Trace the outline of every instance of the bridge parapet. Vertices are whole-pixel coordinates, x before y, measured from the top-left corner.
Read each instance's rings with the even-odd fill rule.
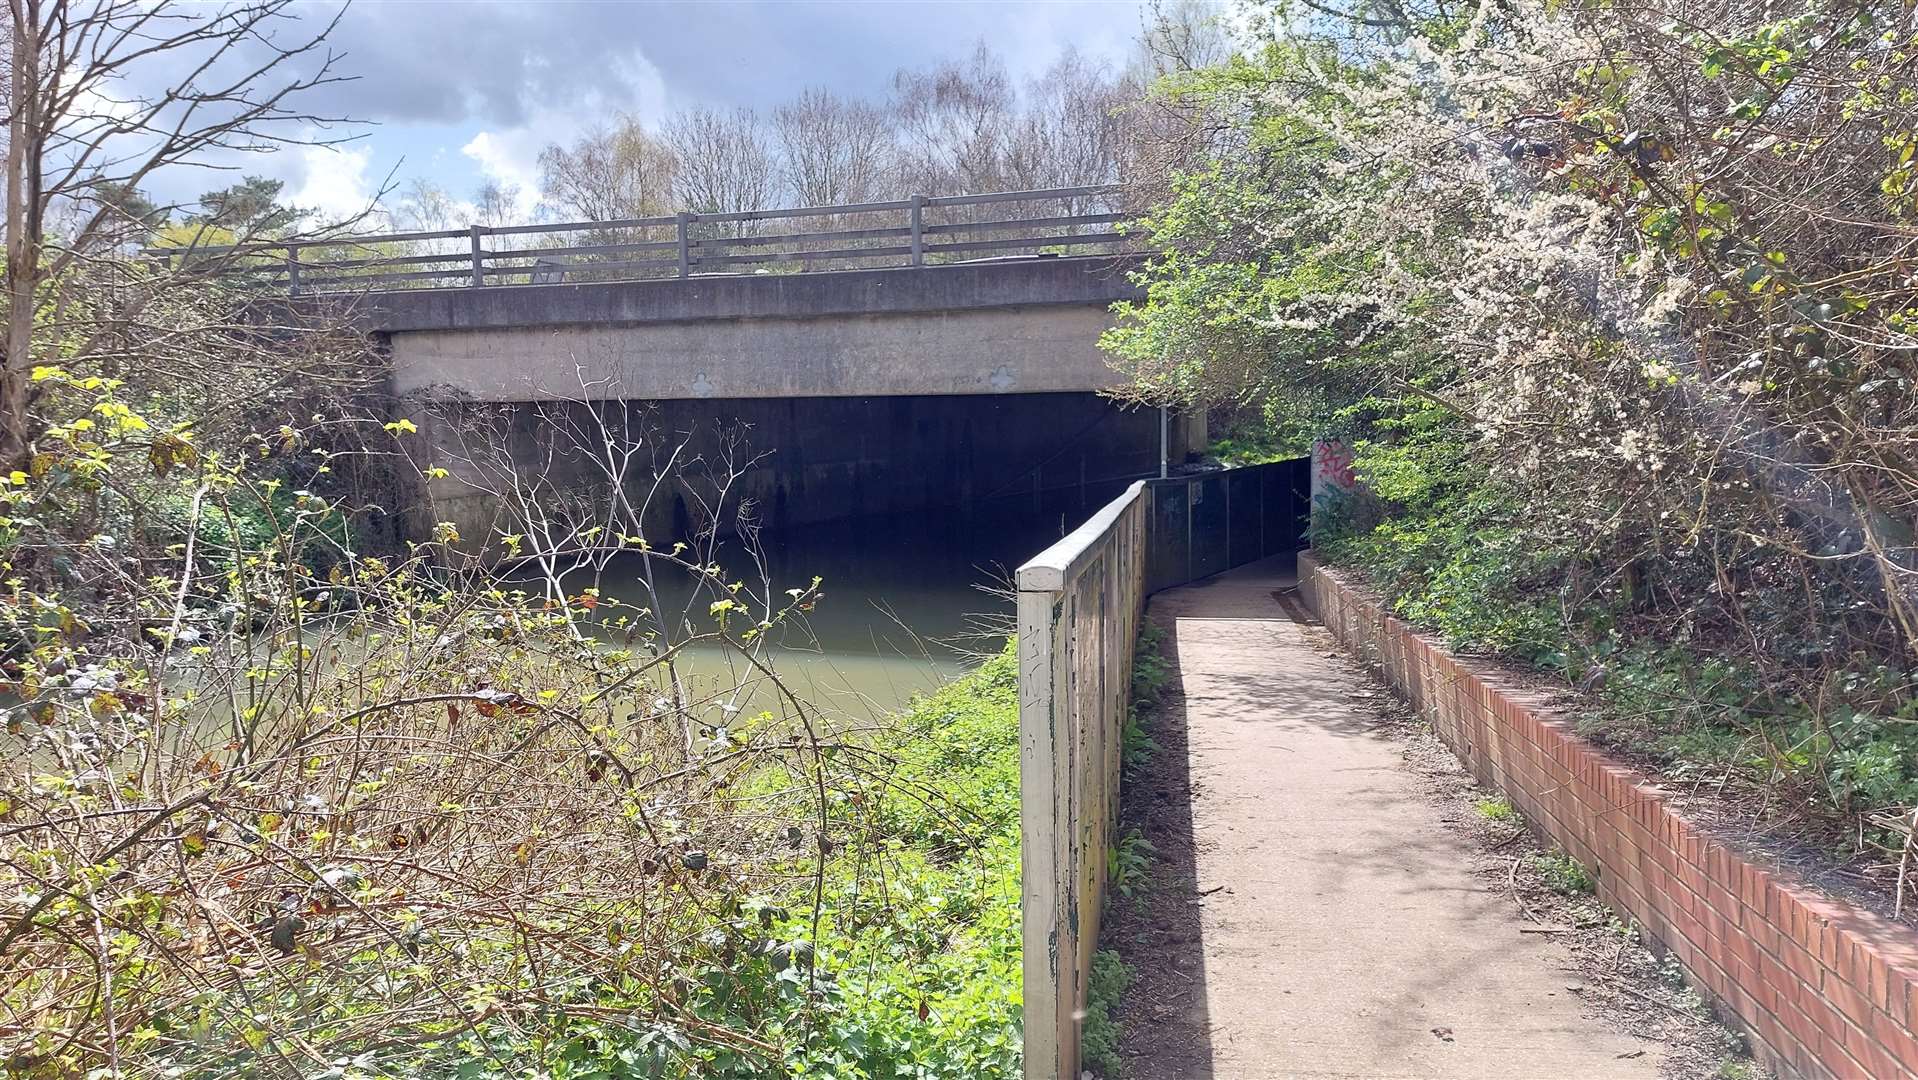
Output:
[[[945,395],[1100,391],[1118,379],[1097,344],[1114,302],[1141,295],[1129,277],[1141,255],[1000,260],[940,266],[786,275],[697,276],[672,280],[498,288],[416,290],[368,297],[363,322],[389,338],[396,390],[498,402],[614,397],[650,399]]]
[[[145,253],[176,272],[189,269],[251,287],[299,293],[380,292],[676,278],[737,273],[744,269],[818,271],[845,267],[930,266],[992,254],[1109,254],[1127,250],[1120,187],[1104,185],[937,197],[915,195],[892,201],[719,213],[683,212],[669,216],[341,236],[310,235],[236,244],[154,247]]]

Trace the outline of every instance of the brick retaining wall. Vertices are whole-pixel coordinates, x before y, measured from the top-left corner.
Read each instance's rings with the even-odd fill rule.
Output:
[[[1594,873],[1601,901],[1639,926],[1654,945],[1676,956],[1691,980],[1750,1035],[1758,1058],[1788,1076],[1918,1080],[1918,932],[1804,886],[1770,860],[1736,851],[1672,808],[1659,786],[1576,735],[1569,721],[1517,678],[1491,665],[1458,659],[1386,612],[1373,595],[1303,554],[1298,567],[1302,593],[1332,634],[1410,700],[1482,784],[1505,794],[1531,825]]]

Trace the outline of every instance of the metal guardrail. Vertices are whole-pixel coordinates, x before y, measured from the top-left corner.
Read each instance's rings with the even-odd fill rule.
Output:
[[[1112,207],[1117,184],[941,197],[914,196],[893,201],[727,213],[685,213],[641,218],[278,240],[254,243],[146,248],[144,253],[174,271],[193,270],[248,286],[304,293],[668,278],[796,262],[801,270],[928,265],[972,253],[1080,253],[1122,249],[1126,238],[1116,227],[1130,217]],[[1037,207],[1038,215],[1002,216],[978,209],[1005,205]],[[769,233],[774,224],[810,219],[821,226]]]
[[[1147,481],[1148,511],[1145,589],[1148,595],[1185,584],[1274,555],[1300,550],[1305,546],[1310,506],[1311,459],[1299,458]]]

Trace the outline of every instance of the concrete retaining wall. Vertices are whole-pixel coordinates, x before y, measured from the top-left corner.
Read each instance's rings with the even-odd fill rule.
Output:
[[[1423,714],[1481,783],[1505,794],[1535,829],[1595,873],[1600,899],[1678,959],[1690,980],[1751,1036],[1760,1059],[1789,1076],[1907,1080],[1918,1076],[1918,932],[1806,887],[1770,859],[1737,851],[1674,809],[1659,786],[1575,735],[1568,719],[1509,672],[1456,658],[1385,611],[1376,596],[1302,555],[1298,573],[1308,602],[1339,641],[1378,671]]]
[[[1019,568],[1017,616],[1021,745],[1025,1068],[1027,1080],[1068,1080],[1079,1076],[1081,1024],[1099,929],[1112,829],[1116,823],[1135,640],[1147,595],[1297,547],[1303,534],[1308,461],[1300,459],[1137,483],[1069,535]]]

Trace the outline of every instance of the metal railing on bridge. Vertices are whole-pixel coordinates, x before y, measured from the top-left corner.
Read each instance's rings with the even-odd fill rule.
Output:
[[[194,271],[238,285],[285,291],[290,294],[681,278],[702,274],[916,266],[966,260],[981,255],[1112,254],[1127,248],[1117,184],[939,197],[914,196],[892,201],[723,213],[692,213],[627,219],[291,239],[224,245],[149,247],[144,253],[175,271]]]

